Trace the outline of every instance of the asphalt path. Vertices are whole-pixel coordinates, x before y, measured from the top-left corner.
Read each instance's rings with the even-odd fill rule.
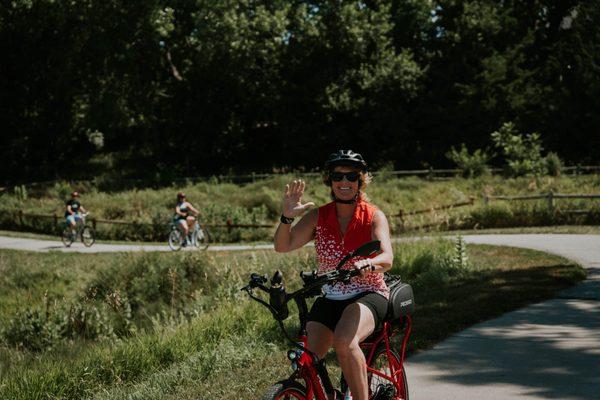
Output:
[[[471,327],[440,343],[432,349],[412,356],[405,364],[411,400],[446,399],[450,400],[479,399],[574,399],[600,399],[600,235],[535,234],[531,235],[494,235],[464,236],[467,243],[502,245],[536,249],[560,255],[576,261],[587,269],[588,277],[584,282],[561,293],[558,298],[536,304],[505,314],[498,318]]]
[[[530,234],[492,235],[464,235],[466,242],[530,248],[560,255],[578,262],[587,269],[588,277],[584,282],[562,292],[558,298],[536,304],[505,314],[499,318],[475,325],[440,343],[432,349],[412,356],[405,362],[411,400],[447,399],[451,400],[492,399],[563,399],[567,400],[600,399],[600,235]],[[50,251],[74,251],[88,253],[134,251],[170,251],[167,245],[96,244],[89,249],[78,243],[67,249],[58,241],[53,241],[0,237],[0,248],[45,252]],[[209,251],[271,249],[272,245],[251,246],[209,246]]]
[[[90,253],[121,252],[137,252],[142,251],[149,252],[154,251],[165,252],[172,251],[167,244],[162,245],[150,244],[116,244],[96,243],[90,247],[85,247],[81,242],[75,242],[68,248],[59,240],[44,240],[24,238],[0,236],[0,249],[9,249],[40,252],[48,252],[52,251],[65,252]],[[216,245],[212,245],[208,247],[207,251],[230,251],[243,250],[272,249],[274,245],[268,244],[261,244],[257,245],[228,245],[224,246]],[[181,249],[181,251],[200,251],[193,247]]]

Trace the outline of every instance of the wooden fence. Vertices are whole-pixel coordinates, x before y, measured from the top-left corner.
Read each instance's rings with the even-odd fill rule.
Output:
[[[549,211],[553,213],[557,211],[556,200],[561,199],[600,199],[600,194],[561,194],[551,191],[546,194],[522,196],[496,196],[484,195],[483,201],[485,205],[489,205],[492,200],[510,201],[539,200],[545,200]],[[589,212],[589,210],[559,210],[563,213],[584,214]]]
[[[483,195],[483,201],[484,205],[488,205],[493,201],[514,201],[537,200],[545,200],[549,211],[553,213],[557,212],[556,201],[559,199],[588,199],[593,200],[600,199],[600,194],[561,194],[550,191],[546,194],[519,196],[499,196]],[[475,205],[475,196],[469,196],[469,200],[455,203],[408,211],[400,209],[398,213],[391,216],[399,219],[401,231],[419,230],[441,225],[438,223],[431,223],[414,226],[407,226],[405,222],[407,217],[423,214],[434,214],[438,211],[445,210],[451,210],[463,207]],[[64,220],[63,214],[46,214],[26,213],[21,210],[14,211],[0,211],[0,212],[12,214],[20,226],[24,226],[24,217],[52,219],[55,226]],[[228,219],[223,223],[204,224],[208,227],[221,228],[226,228],[229,232],[235,228],[247,229],[274,228],[276,224],[243,224],[233,223],[232,219]],[[92,217],[88,219],[95,230],[98,224],[105,224],[139,226],[153,226],[154,224],[144,222],[100,219]],[[589,210],[558,210],[562,213],[581,214],[589,213]],[[165,223],[166,227],[170,223]]]
[[[441,225],[438,223],[433,223],[423,224],[416,226],[406,226],[406,217],[422,214],[426,214],[428,213],[433,214],[437,211],[444,210],[451,210],[462,207],[474,205],[475,201],[475,196],[469,196],[469,200],[446,205],[436,206],[424,209],[409,211],[399,210],[398,214],[392,215],[400,220],[400,229],[403,231],[419,230],[433,227]]]

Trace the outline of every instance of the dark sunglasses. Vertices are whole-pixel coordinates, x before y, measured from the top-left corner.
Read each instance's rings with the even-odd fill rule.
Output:
[[[342,181],[344,177],[350,182],[356,182],[359,178],[360,177],[359,173],[355,172],[349,172],[345,173],[341,172],[331,172],[330,171],[329,176],[332,181],[338,182]]]

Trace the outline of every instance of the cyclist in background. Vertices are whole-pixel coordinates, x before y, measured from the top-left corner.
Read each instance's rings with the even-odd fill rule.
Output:
[[[66,209],[65,214],[66,222],[73,232],[76,227],[77,222],[82,219],[80,214],[86,212],[85,208],[81,204],[78,199],[80,195],[77,191],[71,192],[71,199],[66,202]]]
[[[182,192],[177,193],[177,204],[175,208],[176,215],[174,217],[176,225],[182,230],[185,235],[186,239],[184,245],[188,244],[189,239],[188,235],[191,229],[193,229],[196,222],[195,217],[199,212],[186,199],[186,195]]]
[[[329,156],[325,166],[324,183],[330,188],[332,202],[306,213],[295,226],[290,225],[293,220],[315,203],[301,203],[305,185],[302,180],[296,180],[285,188],[283,213],[273,241],[276,252],[288,252],[299,248],[314,239],[319,272],[332,271],[342,258],[365,242],[376,240],[381,240],[381,253],[371,257],[356,257],[346,264],[345,269],[372,266],[346,284],[341,282],[323,287],[324,296],[317,298],[310,311],[307,324],[308,346],[322,360],[330,347],[334,348],[345,378],[351,390],[354,400],[368,400],[368,394],[366,360],[359,344],[380,326],[387,313],[389,290],[384,281],[383,273],[392,267],[393,257],[388,221],[384,213],[369,203],[364,190],[371,180],[371,176],[367,171],[367,165],[361,155],[350,150],[341,150]]]

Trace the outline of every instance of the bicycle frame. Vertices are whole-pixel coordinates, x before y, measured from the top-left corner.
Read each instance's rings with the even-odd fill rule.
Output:
[[[366,356],[367,372],[393,383],[397,393],[401,392],[398,376],[401,376],[404,366],[404,360],[406,348],[412,327],[412,321],[409,315],[405,320],[406,325],[402,341],[401,356],[399,367],[394,367],[390,361],[392,357],[390,338],[394,336],[390,321],[383,322],[383,327],[373,342],[361,342],[360,347],[368,351],[368,355]],[[335,392],[326,368],[324,364],[316,362],[310,355],[304,352],[297,362],[298,368],[298,374],[306,384],[307,394],[307,399],[328,400],[330,395]],[[374,368],[369,367],[381,342],[385,343],[386,354],[389,370],[391,375],[387,375]],[[307,336],[303,335],[299,339],[305,348],[307,345]],[[295,372],[289,379],[294,379]]]

